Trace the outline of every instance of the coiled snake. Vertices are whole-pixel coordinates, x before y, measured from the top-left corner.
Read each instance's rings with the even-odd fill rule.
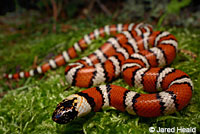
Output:
[[[154,117],[162,115],[174,113],[176,111],[180,110],[188,104],[192,96],[193,84],[188,75],[182,71],[172,68],[166,67],[164,68],[160,66],[170,65],[177,54],[178,44],[176,38],[168,32],[154,31],[150,25],[141,23],[137,24],[130,23],[132,24],[120,24],[107,26],[95,30],[89,34],[87,34],[70,48],[43,65],[26,72],[26,71],[14,74],[9,74],[3,75],[9,79],[16,79],[33,76],[36,74],[41,74],[50,69],[54,69],[65,64],[70,60],[78,56],[78,53],[84,51],[91,42],[93,40],[106,35],[112,35],[113,37],[109,38],[103,45],[87,57],[84,57],[74,63],[69,64],[66,68],[65,72],[65,76],[68,83],[74,86],[85,87],[89,87],[93,85],[98,85],[104,82],[107,83],[112,81],[121,75],[126,82],[131,86],[141,87],[146,91],[155,93],[147,94],[142,94],[114,85],[102,85],[90,88],[69,96],[57,105],[56,109],[53,114],[52,118],[56,123],[64,124],[78,117],[86,115],[91,111],[98,111],[103,108],[111,106],[121,111],[126,111],[131,114],[146,117]]]

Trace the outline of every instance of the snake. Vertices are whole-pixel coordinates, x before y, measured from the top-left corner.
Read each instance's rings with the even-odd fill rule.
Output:
[[[28,71],[23,71],[13,74],[4,74],[4,77],[8,79],[15,79],[26,78],[44,73],[51,69],[55,69],[68,63],[65,69],[65,76],[67,83],[73,86],[88,88],[77,93],[70,95],[56,106],[56,108],[52,116],[52,120],[60,124],[65,124],[70,122],[79,117],[85,116],[92,111],[96,112],[107,107],[113,107],[119,111],[126,112],[132,115],[136,115],[144,117],[156,117],[164,115],[172,114],[184,108],[191,100],[194,87],[191,78],[183,71],[169,67],[163,67],[171,64],[175,58],[178,51],[178,42],[174,35],[166,31],[154,31],[151,25],[143,23],[132,23],[128,24],[118,24],[108,25],[96,29],[92,32],[83,36],[79,41],[75,42],[73,46],[64,51],[60,54],[42,65]],[[70,60],[77,57],[81,53],[91,44],[93,40],[104,37],[106,36],[110,36],[106,42],[102,44],[99,48],[92,53],[80,59],[73,63],[69,63]],[[130,86],[143,89],[146,93],[139,93],[120,86],[108,84],[120,77],[123,77],[124,81]]]

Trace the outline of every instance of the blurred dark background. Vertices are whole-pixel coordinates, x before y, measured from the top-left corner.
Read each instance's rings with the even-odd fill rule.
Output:
[[[147,21],[156,24],[161,25],[189,26],[196,27],[200,27],[200,0],[0,0],[0,16],[17,16],[25,14],[28,12],[33,12],[38,15],[47,18],[52,18],[53,21],[57,21],[68,20],[74,18],[84,18],[91,19],[96,16],[100,14],[110,17],[114,20],[123,21],[121,20],[130,21]],[[0,23],[5,23],[1,18],[0,19]]]

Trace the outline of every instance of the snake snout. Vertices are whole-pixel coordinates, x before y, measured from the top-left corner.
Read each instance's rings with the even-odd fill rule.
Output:
[[[76,118],[78,114],[78,112],[77,112],[75,107],[77,107],[74,104],[74,100],[64,100],[64,101],[57,105],[56,110],[53,112],[52,119],[54,121],[57,123],[61,124],[65,124]]]

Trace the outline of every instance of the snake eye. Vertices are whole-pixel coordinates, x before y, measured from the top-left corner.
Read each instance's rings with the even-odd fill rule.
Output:
[[[65,124],[76,118],[78,113],[76,110],[76,98],[72,99],[74,100],[65,100],[57,105],[56,109],[53,114],[52,119],[54,121],[57,123],[61,124]]]

